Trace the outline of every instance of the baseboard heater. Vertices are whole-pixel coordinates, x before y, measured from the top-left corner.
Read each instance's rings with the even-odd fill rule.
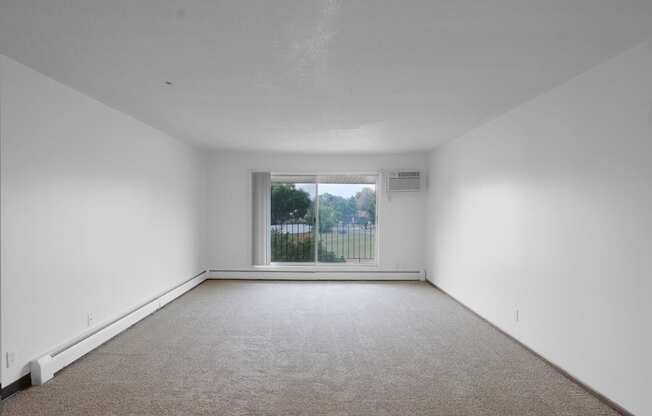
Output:
[[[210,270],[207,279],[276,280],[356,280],[418,281],[425,281],[425,271],[421,270],[377,270],[363,269],[359,270],[351,269],[333,269],[317,270],[313,269],[273,268],[260,267],[262,268],[244,269],[218,269]]]
[[[33,385],[41,385],[53,378],[54,374],[86,354],[159,309],[203,282],[206,278],[206,270],[190,279],[156,297],[113,320],[100,326],[92,332],[70,341],[56,348],[50,352],[30,362],[31,381]]]

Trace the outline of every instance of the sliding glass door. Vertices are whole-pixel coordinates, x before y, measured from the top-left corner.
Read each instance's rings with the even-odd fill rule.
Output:
[[[374,264],[376,259],[376,175],[271,175],[271,206],[270,225],[271,263],[309,264],[322,263],[341,263]]]
[[[375,263],[376,249],[376,175],[329,175],[319,177],[318,192],[319,197],[318,202],[319,208],[318,261],[325,263]]]

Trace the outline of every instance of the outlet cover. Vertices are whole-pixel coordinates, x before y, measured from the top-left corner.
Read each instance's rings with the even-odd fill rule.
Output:
[[[6,367],[9,368],[14,364],[15,360],[15,356],[14,352],[7,352],[6,355]]]

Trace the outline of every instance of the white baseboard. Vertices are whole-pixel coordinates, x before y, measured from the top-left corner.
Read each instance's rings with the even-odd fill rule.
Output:
[[[55,373],[101,345],[128,328],[203,282],[206,278],[206,271],[171,289],[140,306],[127,312],[118,318],[101,326],[93,332],[68,342],[56,348],[50,352],[30,362],[31,381],[33,385],[42,385],[53,377]]]
[[[334,269],[312,270],[305,268],[298,269],[291,267],[287,268],[282,267],[276,268],[229,269],[227,270],[209,270],[207,279],[275,280],[350,280],[363,281],[384,280],[407,281],[421,281],[425,280],[425,272],[422,270],[387,270],[365,269]]]

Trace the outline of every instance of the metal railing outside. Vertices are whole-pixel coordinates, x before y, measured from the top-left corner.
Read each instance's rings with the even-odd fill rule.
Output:
[[[376,246],[376,224],[369,224],[338,223],[331,226],[321,226],[319,236],[319,261],[327,263],[345,262],[350,263],[370,263],[375,260]],[[272,262],[315,262],[315,228],[312,224],[300,223],[286,223],[284,224],[272,224],[271,229]]]

